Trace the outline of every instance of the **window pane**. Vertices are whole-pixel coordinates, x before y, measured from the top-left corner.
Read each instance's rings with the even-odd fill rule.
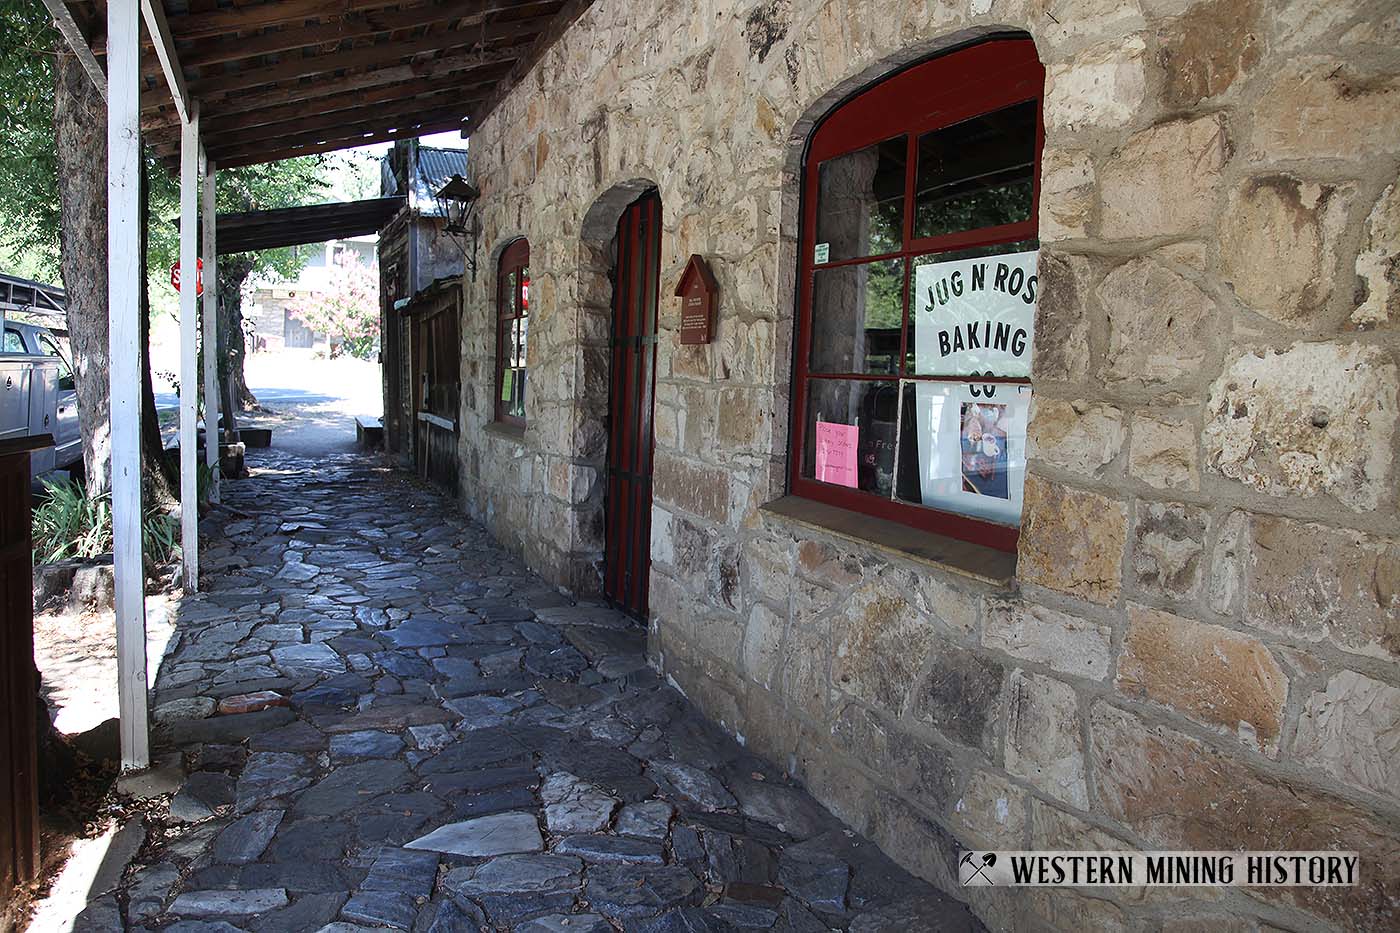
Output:
[[[925,134],[919,138],[914,237],[921,238],[1029,220],[1032,215],[1033,185],[1038,101],[1028,101]]]
[[[896,382],[816,379],[808,381],[807,417],[802,475],[833,485],[863,490],[889,498],[892,487],[897,419],[898,388]]]
[[[901,136],[822,162],[820,166],[816,240],[817,263],[893,252],[901,247],[902,239],[907,153],[906,137]]]
[[[26,351],[21,336],[17,331],[6,329],[4,336],[4,352],[9,353],[25,353]]]
[[[922,375],[1029,377],[1033,347],[1033,324],[1038,297],[1037,257],[1034,240],[969,250],[926,255],[914,258],[911,284],[907,374]]]
[[[515,302],[518,289],[517,269],[506,270],[503,288],[503,299],[500,303],[498,310],[499,316],[503,318],[511,318],[517,315]]]
[[[819,269],[815,272],[812,300],[812,344],[810,358],[810,371],[822,373],[896,374],[902,319],[903,260],[890,260],[858,265]]]
[[[922,381],[904,383],[904,410],[901,431],[897,499],[1009,525],[1020,524],[1025,466],[1025,437],[1031,390],[1027,384],[972,384]]]

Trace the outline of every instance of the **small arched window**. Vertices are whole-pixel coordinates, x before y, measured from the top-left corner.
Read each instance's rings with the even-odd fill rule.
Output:
[[[812,135],[804,166],[801,267],[793,393],[791,484],[794,494],[1003,549],[1014,550],[1019,529],[1037,285],[1037,214],[1044,72],[1030,40],[997,38],[913,66],[859,93],[826,116]]]
[[[525,425],[525,396],[527,377],[527,355],[529,308],[529,243],[521,237],[509,244],[501,255],[498,278],[495,384],[495,416],[497,421],[521,427]]]

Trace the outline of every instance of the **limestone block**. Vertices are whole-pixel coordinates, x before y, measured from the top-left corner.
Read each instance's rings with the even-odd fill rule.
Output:
[[[1093,493],[1073,489],[1031,474],[1026,477],[1022,526],[1018,549],[1017,575],[1022,582],[1040,585],[1099,603],[1110,604],[1117,599],[1121,585],[1121,565],[1127,525],[1126,507],[1121,503]]]
[[[1088,809],[1083,741],[1081,734],[1077,699],[1072,688],[1062,682],[1049,677],[1016,670],[1011,674],[1006,733],[1006,771],[1023,778],[1041,790],[1080,809]]]
[[[1400,182],[1386,188],[1367,218],[1363,241],[1355,266],[1356,275],[1365,283],[1365,298],[1352,313],[1351,320],[1358,325],[1385,325],[1400,318]]]
[[[978,845],[993,848],[1018,849],[1022,847],[1028,799],[1026,792],[993,772],[978,770],[971,775],[962,795],[953,803],[951,821],[955,830],[969,835]]]
[[[817,721],[823,721],[830,691],[830,670],[832,646],[829,622],[822,621],[806,625],[794,625],[789,629],[787,645],[783,655],[781,681],[782,691],[794,712]]]
[[[1135,605],[1129,607],[1129,624],[1115,686],[1125,694],[1169,706],[1200,722],[1238,736],[1243,743],[1271,755],[1276,754],[1289,680],[1263,643],[1256,638],[1161,611]]]
[[[835,688],[897,714],[901,713],[925,657],[938,638],[933,628],[915,611],[901,594],[875,581],[854,590],[843,609],[833,616],[834,656],[832,662],[832,683]]]
[[[1246,621],[1261,628],[1312,641],[1326,640],[1346,650],[1382,658],[1400,656],[1400,541],[1269,516],[1255,515],[1249,520],[1246,556],[1248,583],[1244,609]]]
[[[797,572],[805,578],[831,587],[845,587],[860,582],[864,572],[861,562],[858,558],[825,542],[814,540],[807,540],[800,543],[797,550]]]
[[[770,395],[762,390],[732,387],[721,390],[719,394],[718,427],[718,446],[728,455],[739,452],[765,450],[768,443],[771,439],[771,424],[774,413]]]
[[[986,647],[999,649],[1021,659],[1044,664],[1058,671],[1092,680],[1101,680],[1108,675],[1112,656],[1112,631],[1109,627],[1045,607],[1014,600],[987,600],[982,644]]]
[[[1133,119],[1142,106],[1146,93],[1145,59],[1147,46],[1140,36],[1132,36],[1125,39],[1108,42],[1089,48],[1070,60],[1054,64],[1047,69],[1043,115],[1048,129],[1110,128],[1123,126]]]
[[[1291,756],[1307,767],[1324,770],[1346,783],[1395,799],[1400,799],[1400,689],[1353,671],[1343,671],[1329,678],[1325,691],[1314,692],[1308,699],[1300,717]]]
[[[1231,155],[1231,143],[1223,115],[1216,114],[1165,123],[1138,132],[1102,166],[1100,176],[1102,202],[1101,235],[1109,239],[1129,239],[1184,234],[1204,226],[1215,213],[1221,171]]]
[[[1251,178],[1231,193],[1227,207],[1221,218],[1220,252],[1224,278],[1247,307],[1278,323],[1301,328],[1325,323],[1323,316],[1336,284],[1338,242],[1344,232],[1348,202],[1353,192],[1352,187],[1313,183],[1287,175],[1264,175]]]
[[[656,498],[663,503],[669,503],[698,517],[718,523],[726,523],[729,517],[730,503],[729,489],[730,475],[727,470],[686,461],[658,452],[654,468],[654,488]]]
[[[1363,865],[1374,866],[1370,875],[1357,887],[1257,888],[1254,896],[1307,910],[1346,928],[1367,929],[1394,924],[1398,916],[1393,893],[1400,888],[1400,835],[1375,818],[1373,813],[1295,782],[1285,783],[1254,771],[1241,760],[1213,750],[1200,741],[1163,726],[1150,727],[1131,714],[1099,702],[1090,710],[1091,751],[1095,805],[1142,837],[1149,847],[1164,849],[1323,850],[1358,850]]]
[[[1098,476],[1118,455],[1126,434],[1121,410],[1111,405],[1078,400],[1069,401],[1039,396],[1033,400],[1027,441],[1027,457],[1086,476]]]
[[[1037,849],[1062,850],[1091,850],[1112,851],[1131,848],[1115,837],[1082,819],[1033,797],[1030,810],[1031,846]]]
[[[745,676],[766,689],[773,689],[779,667],[785,618],[763,603],[756,603],[750,611],[744,631],[741,657]]]
[[[1193,491],[1199,488],[1198,430],[1190,422],[1148,412],[1137,412],[1132,416],[1128,468],[1131,476],[1158,489],[1180,489]]]
[[[1040,289],[1035,318],[1036,339],[1032,367],[1036,380],[1075,381],[1087,374],[1090,359],[1088,335],[1089,318],[1086,307],[1096,269],[1096,262],[1086,257],[1043,250],[1039,256],[1038,272]]]
[[[1400,73],[1371,73],[1346,60],[1314,56],[1298,59],[1276,73],[1254,109],[1248,157],[1254,161],[1277,161],[1315,158],[1365,162],[1400,151]]]
[[[1182,16],[1166,21],[1156,30],[1155,60],[1160,72],[1162,102],[1170,111],[1189,110],[1201,101],[1223,94],[1259,63],[1263,50],[1260,18],[1261,0],[1205,0],[1189,7]]]
[[[1003,703],[1004,666],[985,655],[948,644],[941,644],[932,652],[930,669],[926,680],[916,687],[910,706],[910,715],[917,721],[928,723],[952,741],[990,753],[996,748]]]
[[[1122,908],[1110,901],[1084,895],[1073,890],[1039,889],[1029,892],[1024,907],[1027,914],[1026,924],[1034,928],[1061,930],[1070,929],[1090,929],[1104,933],[1127,933],[1135,927]]]
[[[743,547],[742,557],[743,573],[748,586],[758,595],[768,598],[778,604],[786,604],[791,586],[792,564],[791,540],[767,534],[758,534],[746,540]]]
[[[1274,496],[1330,496],[1351,510],[1366,511],[1395,500],[1392,482],[1392,448],[1397,422],[1397,365],[1379,348],[1351,344],[1297,343],[1283,350],[1238,351],[1211,388],[1202,443],[1208,469]]]
[[[1041,168],[1041,213],[1039,229],[1042,244],[1059,240],[1086,236],[1096,203],[1096,175],[1088,152],[1050,147],[1043,153]]]
[[[1137,584],[1153,594],[1177,598],[1189,598],[1197,593],[1201,585],[1203,557],[1209,524],[1207,510],[1181,504],[1139,501],[1137,505],[1131,561]]]
[[[1144,385],[1171,384],[1193,377],[1200,369],[1216,327],[1217,307],[1213,299],[1181,274],[1154,259],[1138,257],[1112,270],[1097,287],[1097,296],[1108,317],[1107,378],[1113,381],[1140,383]]]

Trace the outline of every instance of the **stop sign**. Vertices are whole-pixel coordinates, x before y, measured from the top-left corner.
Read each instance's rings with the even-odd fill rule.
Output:
[[[196,296],[202,296],[204,289],[202,277],[203,267],[203,263],[202,258],[198,258],[196,269]],[[171,283],[177,292],[180,292],[181,282],[181,274],[180,263],[176,262],[171,268]]]

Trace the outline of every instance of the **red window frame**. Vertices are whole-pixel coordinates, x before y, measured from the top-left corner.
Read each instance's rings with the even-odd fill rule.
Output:
[[[510,412],[502,395],[505,370],[516,368],[505,365],[511,345],[508,331],[512,330],[521,319],[529,316],[521,288],[510,289],[510,283],[516,274],[528,274],[529,244],[527,239],[519,238],[509,244],[503,252],[499,261],[497,282],[498,288],[496,322],[496,353],[494,391],[495,421],[523,428],[527,419]],[[523,282],[527,288],[529,281],[527,276]],[[521,370],[522,376],[528,370]]]
[[[928,254],[1037,239],[1044,127],[1043,106],[1038,108],[1031,213],[1026,221],[914,240],[919,136],[1018,103],[1043,100],[1045,70],[1030,39],[1000,37],[940,55],[880,81],[832,110],[813,131],[804,161],[801,247],[789,457],[790,491],[797,496],[895,521],[912,527],[1008,551],[1015,551],[1020,529],[803,477],[809,379],[884,382],[916,381],[953,382],[961,380],[895,374],[811,373],[812,303],[816,270],[859,265],[880,260],[903,260],[904,272],[901,360],[905,358],[909,332],[909,294],[914,258]],[[820,170],[822,162],[903,135],[907,142],[902,240],[900,250],[815,264],[815,248]],[[978,377],[977,382],[1029,383],[1029,379]]]

